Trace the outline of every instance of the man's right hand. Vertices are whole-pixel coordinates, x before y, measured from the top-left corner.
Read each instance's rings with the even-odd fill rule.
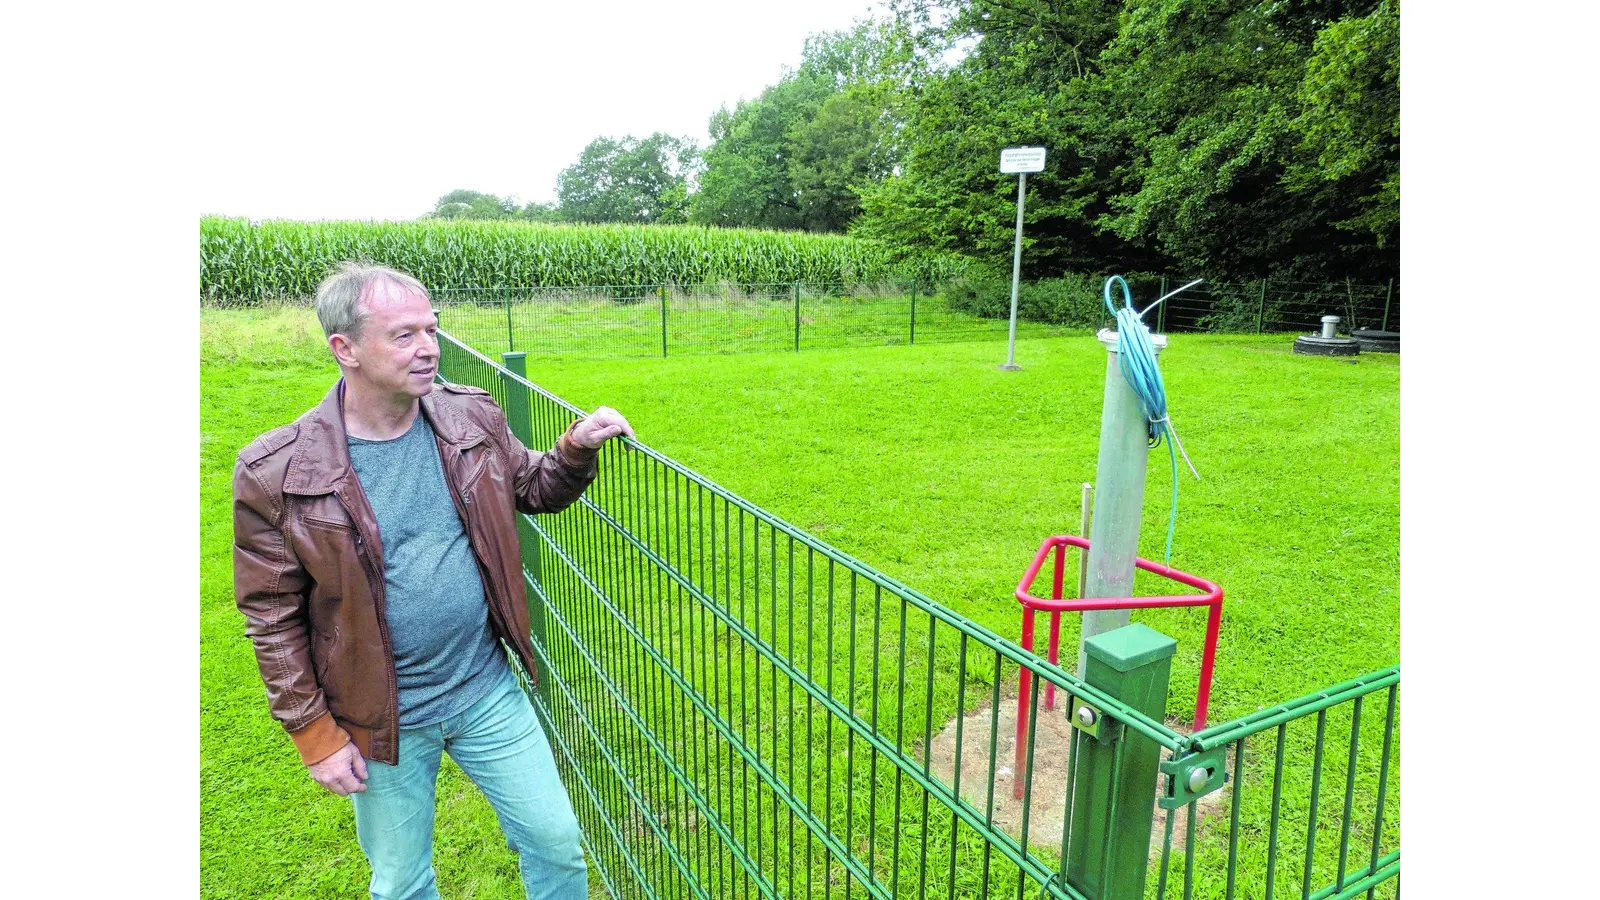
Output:
[[[339,796],[347,796],[352,793],[365,791],[368,773],[366,762],[353,742],[347,742],[342,748],[324,760],[309,766],[310,772],[315,781],[331,792]]]

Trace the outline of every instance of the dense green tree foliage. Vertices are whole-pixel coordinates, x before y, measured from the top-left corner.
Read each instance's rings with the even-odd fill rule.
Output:
[[[529,221],[549,223],[566,222],[558,203],[551,203],[529,202],[523,208],[521,212],[521,218]]]
[[[1351,218],[1333,223],[1337,227],[1369,236],[1380,249],[1398,238],[1399,212],[1399,1],[1381,3],[1367,16],[1343,18],[1320,32],[1298,93],[1300,112],[1294,126],[1301,139],[1297,161],[1289,170],[1293,186],[1303,190],[1318,182],[1339,183],[1358,211]]]
[[[488,221],[500,221],[521,220],[543,222],[558,222],[565,221],[557,204],[530,202],[519,209],[515,197],[503,197],[475,191],[459,189],[445,194],[437,200],[434,209],[420,218],[427,219],[458,219]]]
[[[1380,0],[897,0],[889,17],[808,38],[799,65],[757,96],[713,113],[703,154],[688,140],[657,134],[643,140],[598,138],[559,176],[559,205],[528,204],[460,190],[440,198],[434,217],[696,224],[852,233],[881,241],[899,255],[957,252],[1000,270],[1010,264],[1017,179],[997,171],[1001,148],[1028,144],[1048,147],[1047,169],[1028,180],[1025,274],[1184,271],[1212,277],[1383,281],[1399,269],[1399,1]]]
[[[1046,171],[1030,180],[1027,222],[1029,275],[1119,269],[1180,268],[1216,276],[1387,277],[1398,262],[1398,2],[1262,2],[1255,0],[969,0],[899,5],[897,14],[916,29],[919,52],[932,59],[960,53],[959,62],[933,69],[919,88],[907,135],[903,172],[868,189],[856,230],[903,246],[954,249],[1001,263],[1010,247],[1016,179],[998,174],[998,150],[1007,145],[1042,144],[1051,150]]]
[[[514,199],[509,197],[503,198],[493,195],[470,190],[458,189],[445,194],[436,201],[435,209],[424,218],[487,220],[504,220],[517,218],[519,212]]]
[[[628,135],[617,141],[608,137],[597,138],[584,148],[577,162],[560,173],[557,188],[561,213],[567,221],[590,222],[681,224],[686,221],[690,186],[699,153],[691,140],[657,133],[641,140]]]
[[[905,123],[907,96],[918,66],[907,31],[895,24],[868,21],[847,30],[812,36],[806,44],[800,65],[757,97],[714,112],[709,129],[712,141],[705,154],[705,171],[692,205],[691,222],[841,232],[859,215],[861,191],[891,175],[899,157],[899,134]]]

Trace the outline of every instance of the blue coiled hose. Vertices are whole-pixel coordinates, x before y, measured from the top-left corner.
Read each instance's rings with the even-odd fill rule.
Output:
[[[1195,477],[1199,476],[1182,445],[1171,422],[1164,385],[1156,359],[1156,352],[1150,331],[1142,319],[1143,314],[1174,294],[1199,282],[1192,282],[1161,298],[1141,312],[1134,310],[1130,287],[1119,274],[1107,278],[1104,287],[1104,298],[1107,309],[1116,320],[1118,335],[1118,357],[1123,377],[1137,395],[1148,424],[1149,446],[1154,448],[1166,437],[1172,471],[1172,496],[1165,560],[1170,565],[1176,519],[1178,495],[1178,481],[1177,454],[1181,453]],[[1120,309],[1115,306],[1112,297],[1113,283],[1121,287],[1124,303]]]

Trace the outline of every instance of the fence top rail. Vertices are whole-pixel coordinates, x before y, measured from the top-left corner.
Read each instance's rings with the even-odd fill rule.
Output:
[[[1222,724],[1215,725],[1195,734],[1188,739],[1189,748],[1195,752],[1213,749],[1276,726],[1396,685],[1400,682],[1400,666],[1396,665],[1375,671],[1351,680],[1324,688],[1301,697]]]
[[[1169,750],[1182,750],[1188,738],[1077,678],[1074,674],[1035,654],[795,526],[637,440],[622,437],[625,444],[782,533],[904,601],[1014,663],[1066,691],[1098,705],[1120,721]],[[493,369],[502,378],[520,385],[580,418],[585,411],[511,371],[441,329],[440,337]]]

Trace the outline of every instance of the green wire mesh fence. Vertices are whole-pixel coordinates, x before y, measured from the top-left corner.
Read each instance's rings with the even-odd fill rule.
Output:
[[[1245,761],[1226,816],[1204,811],[1221,793],[1194,801],[1179,844],[1152,845],[1141,894],[1193,897],[1286,896],[1284,884],[1316,881],[1319,900],[1398,872],[1398,781],[1390,768],[1397,670],[1189,737],[728,491],[643,444],[614,439],[602,449],[599,476],[580,501],[559,514],[519,518],[539,672],[533,696],[581,822],[595,885],[611,897],[1070,898],[1102,900],[1093,870],[1106,836],[1081,821],[1095,802],[1074,780],[1084,732],[1068,727],[1068,741],[1051,743],[1047,729],[1066,720],[1042,711],[1041,682],[1098,708],[1128,737],[1113,747],[1115,773],[1129,744],[1159,748],[1179,768],[1230,750]],[[441,336],[443,378],[490,391],[525,444],[548,448],[581,411],[447,333]],[[1349,701],[1356,706],[1341,815],[1318,810],[1327,728]],[[1027,703],[1034,723],[1022,771],[1011,771],[1017,703]],[[1336,887],[1323,891],[1327,862],[1329,830],[1340,832]],[[1388,711],[1360,717],[1360,696],[1388,687]],[[1381,765],[1372,763],[1374,718],[1383,718]],[[1015,696],[1019,668],[1033,672],[1029,697]],[[1316,716],[1314,749],[1294,726]],[[1156,777],[1152,767],[1141,791],[1156,808]],[[1291,857],[1306,861],[1306,879],[1289,878]],[[1309,784],[1309,830],[1302,829],[1300,799]],[[1276,761],[1268,813],[1264,771]],[[1349,850],[1370,840],[1375,862]],[[1362,780],[1376,764],[1383,774],[1375,788]],[[1276,744],[1256,737],[1276,728]],[[1020,778],[1023,800],[1009,800]]]
[[[1202,282],[1167,301],[1149,324],[1158,332],[1223,332],[1228,333],[1317,332],[1323,315],[1340,316],[1339,331],[1347,334],[1354,330],[1399,330],[1399,304],[1391,283],[1379,285],[1358,284],[1351,281],[1332,283],[1308,283],[1264,280],[1243,282]],[[1160,290],[1161,295],[1187,283],[1187,279],[1163,278]]]
[[[485,288],[440,290],[434,297],[450,330],[475,347],[501,352],[515,351],[548,358],[631,358],[755,352],[790,352],[858,346],[1005,339],[1008,322],[986,319],[954,309],[946,298],[908,281],[860,283],[828,282],[792,282],[761,284],[662,285],[656,284],[555,287],[524,289]],[[1059,333],[1059,327],[1029,322],[1020,326],[1024,336]]]
[[[1398,746],[1396,742],[1400,673],[1398,665],[1192,735],[1184,749],[1168,755],[1161,768],[1176,783],[1165,786],[1159,818],[1164,822],[1156,897],[1172,896],[1180,882],[1182,897],[1299,897],[1305,900],[1399,895]],[[1185,796],[1182,773],[1207,765],[1226,770],[1229,784],[1205,798]]]
[[[1007,339],[1008,319],[981,317],[963,309],[940,285],[911,281],[890,282],[784,282],[749,284],[669,284],[605,285],[522,288],[450,288],[435,292],[447,328],[470,345],[489,352],[516,351],[543,358],[634,358],[753,352],[790,352],[858,346]],[[1266,332],[1319,330],[1321,315],[1338,314],[1345,320],[1341,330],[1398,328],[1398,308],[1391,285],[1261,283],[1203,283],[1169,300],[1147,318],[1156,331]],[[1090,297],[1088,318],[1069,324],[1019,320],[1017,333],[1024,338],[1057,334],[1068,330],[1109,326],[1096,298]],[[1190,279],[1165,278],[1138,288],[1141,307]]]

